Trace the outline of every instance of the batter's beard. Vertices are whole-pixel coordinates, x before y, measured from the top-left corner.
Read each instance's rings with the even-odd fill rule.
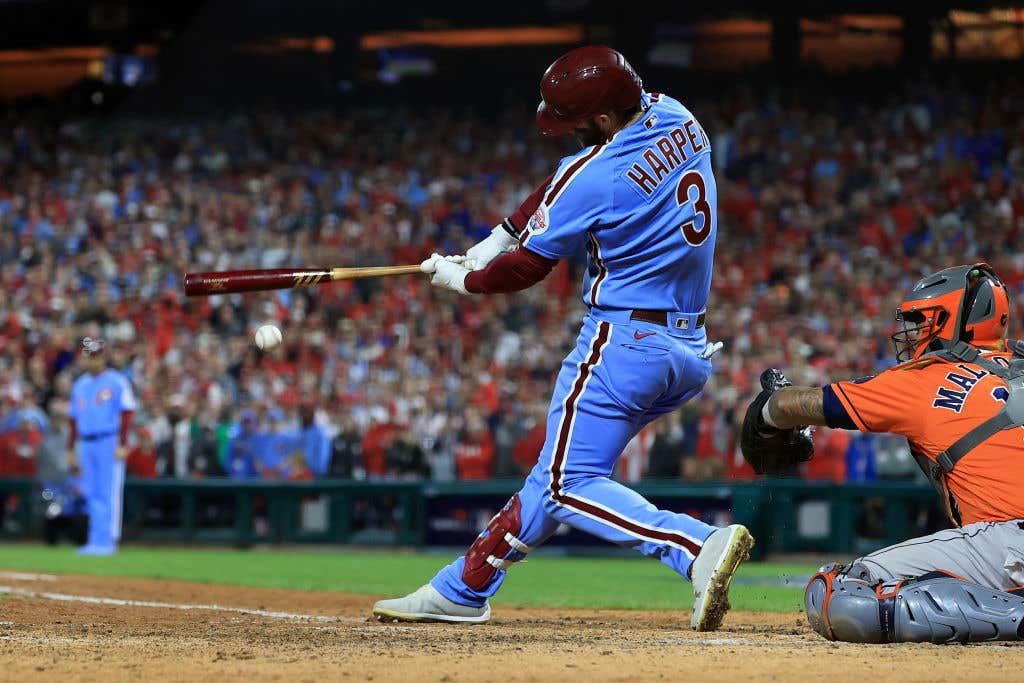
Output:
[[[581,146],[581,148],[603,144],[607,137],[593,121],[588,121],[573,130],[573,134]]]

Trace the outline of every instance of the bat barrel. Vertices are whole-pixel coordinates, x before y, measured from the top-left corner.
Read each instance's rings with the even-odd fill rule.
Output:
[[[314,285],[331,279],[331,271],[326,269],[263,269],[259,270],[247,270],[195,273],[186,274],[184,280],[184,291],[187,296],[197,296],[230,293],[273,290]]]

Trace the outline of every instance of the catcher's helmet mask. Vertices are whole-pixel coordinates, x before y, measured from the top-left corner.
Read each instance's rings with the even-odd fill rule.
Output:
[[[898,363],[917,358],[927,352],[948,349],[959,341],[980,345],[992,344],[1001,340],[1005,334],[1009,315],[1009,301],[1005,285],[991,266],[985,263],[977,263],[938,271],[920,280],[897,310],[896,318],[903,328],[892,336]]]

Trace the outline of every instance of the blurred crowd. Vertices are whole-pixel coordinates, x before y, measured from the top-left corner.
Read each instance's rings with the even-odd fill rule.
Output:
[[[112,364],[127,373],[140,400],[128,462],[130,476],[306,480],[319,477],[473,479],[521,475],[537,461],[554,374],[575,338],[584,309],[577,292],[582,261],[564,262],[545,282],[523,293],[493,297],[463,297],[432,289],[424,276],[357,281],[304,290],[185,299],[180,288],[183,272],[296,265],[360,266],[415,263],[433,251],[458,254],[489,232],[570,149],[539,139],[527,112],[510,111],[492,120],[469,112],[356,110],[293,115],[247,113],[195,121],[146,119],[58,120],[11,114],[0,121],[0,474],[52,476],[62,468],[76,339],[85,334],[108,339]],[[686,101],[710,134],[719,185],[719,240],[707,327],[710,338],[726,344],[704,396],[647,428],[627,448],[616,475],[629,482],[648,477],[694,479],[751,477],[735,445],[739,422],[763,367],[783,366],[795,382],[811,384],[872,374],[894,362],[889,338],[899,297],[926,271],[981,259],[993,264],[1012,290],[1011,334],[1020,329],[1024,255],[1024,89],[1019,81],[1002,79],[983,86],[950,87],[925,80],[887,85],[885,100],[817,91],[799,97],[740,87]],[[816,459],[795,475],[837,481],[916,476],[902,440],[821,429]],[[284,344],[266,355],[256,350],[250,333],[268,321],[283,328]]]

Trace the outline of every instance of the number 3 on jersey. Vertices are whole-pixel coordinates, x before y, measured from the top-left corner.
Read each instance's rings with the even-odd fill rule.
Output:
[[[699,214],[702,220],[699,229],[692,218],[679,226],[688,244],[695,247],[700,245],[710,236],[712,225],[712,213],[710,204],[707,202],[705,182],[700,172],[696,170],[690,170],[682,176],[677,187],[676,194],[677,204],[681,207],[686,204],[692,202],[695,215]],[[691,200],[690,191],[693,187],[697,187],[697,196],[695,200]]]

